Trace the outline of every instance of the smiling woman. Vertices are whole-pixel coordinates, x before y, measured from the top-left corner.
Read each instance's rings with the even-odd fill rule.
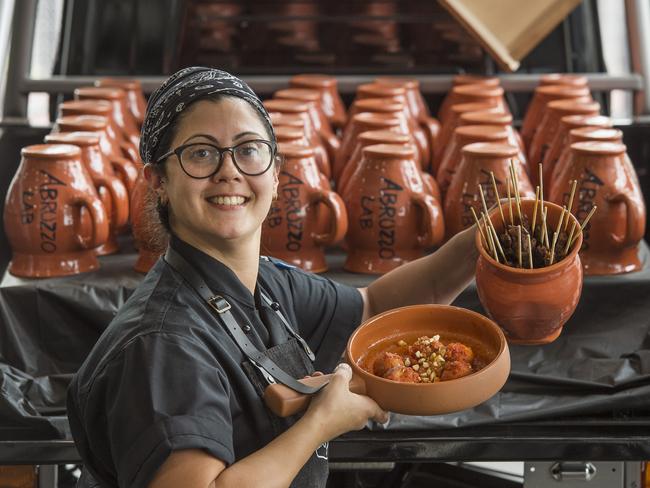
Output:
[[[140,148],[146,177],[157,199],[160,217],[170,234],[169,248],[112,321],[74,378],[69,390],[68,411],[71,428],[85,467],[80,486],[120,486],[137,487],[278,486],[323,487],[327,478],[327,441],[347,431],[363,428],[369,419],[384,423],[388,417],[371,398],[349,392],[350,367],[338,365],[330,383],[319,392],[301,417],[280,418],[267,409],[261,395],[273,380],[304,389],[295,379],[334,368],[352,331],[365,319],[390,308],[413,303],[448,303],[471,281],[475,259],[474,230],[462,232],[434,254],[405,265],[379,279],[367,289],[356,289],[300,270],[260,254],[261,229],[277,191],[279,162],[274,132],[264,106],[246,84],[230,74],[211,68],[187,68],[173,75],[151,97],[144,122]]]

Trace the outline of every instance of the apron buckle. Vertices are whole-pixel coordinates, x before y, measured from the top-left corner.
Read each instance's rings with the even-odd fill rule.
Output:
[[[208,303],[214,310],[220,314],[222,314],[227,311],[231,309],[231,306],[227,300],[220,295],[216,295],[208,299]]]

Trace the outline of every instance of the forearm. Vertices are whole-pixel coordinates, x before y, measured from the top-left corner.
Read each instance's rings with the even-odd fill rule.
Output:
[[[262,486],[270,488],[279,487],[288,487],[299,471],[321,444],[327,440],[323,438],[323,429],[317,423],[313,417],[306,415],[290,428],[263,448],[238,461],[220,473],[213,486],[216,488],[227,487],[245,488]]]
[[[366,318],[396,307],[416,304],[429,303],[449,304],[464,290],[474,277],[476,261],[478,254],[475,244],[475,228],[473,227],[456,235],[434,253],[401,266],[377,279],[367,289],[368,313]]]

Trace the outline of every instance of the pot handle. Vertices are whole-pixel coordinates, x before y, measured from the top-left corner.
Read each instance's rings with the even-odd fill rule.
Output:
[[[138,152],[132,141],[128,140],[123,140],[125,141],[120,142],[120,149],[124,157],[136,165],[141,164],[141,160]]]
[[[85,249],[93,249],[107,242],[109,235],[109,223],[106,210],[98,197],[94,198],[90,198],[85,195],[81,195],[74,198],[71,203],[74,206],[85,207],[89,212],[92,222],[92,233],[90,241],[83,238],[80,231],[80,219],[75,226],[75,231],[77,239],[81,247]]]
[[[623,248],[636,245],[643,237],[645,232],[645,211],[643,203],[630,197],[630,195],[624,192],[621,192],[607,199],[610,203],[616,203],[622,202],[625,204],[627,217],[626,236],[622,239],[614,238]]]
[[[412,194],[412,200],[413,204],[421,208],[423,215],[423,222],[424,234],[417,236],[418,244],[422,247],[430,247],[435,246],[441,243],[444,237],[445,230],[442,218],[442,211],[440,205],[436,199],[430,195],[424,194]]]
[[[108,213],[109,206],[107,205],[111,202],[109,218],[114,228],[121,228],[127,224],[129,216],[129,200],[126,187],[118,177],[113,177],[109,180],[106,176],[102,175],[97,179],[97,187],[100,198]],[[98,189],[105,188],[110,196],[110,202],[103,199]]]
[[[322,246],[329,246],[343,239],[347,231],[348,225],[348,219],[345,206],[340,196],[333,191],[325,190],[317,190],[311,195],[310,202],[312,204],[323,203],[329,208],[330,233],[322,234],[315,234],[313,238],[315,243]]]
[[[266,387],[263,398],[268,408],[276,415],[280,417],[285,417],[293,415],[306,409],[311,401],[313,395],[308,395],[300,393],[282,384],[275,383]],[[297,381],[308,386],[317,387],[329,383],[332,374],[323,375],[305,378]],[[349,387],[350,391],[356,394],[365,395],[365,384],[361,378],[353,374]]]
[[[132,195],[138,175],[138,171],[133,163],[128,159],[121,157],[111,157],[110,162],[113,168],[126,187],[128,194]]]
[[[426,169],[430,171],[432,167],[433,154],[437,151],[437,140],[441,129],[440,122],[436,119],[428,116],[423,118],[421,125],[425,131],[430,143],[431,151],[431,156],[430,160],[427,165]]]
[[[428,191],[438,202],[442,202],[440,190],[438,184],[435,179],[432,175],[424,171],[421,172],[423,182],[425,187]]]

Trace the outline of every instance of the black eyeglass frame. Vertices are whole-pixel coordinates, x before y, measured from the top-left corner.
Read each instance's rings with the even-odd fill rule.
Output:
[[[277,154],[277,149],[276,144],[271,141],[261,139],[245,140],[230,147],[220,147],[210,143],[204,142],[194,142],[182,145],[166,153],[156,160],[156,164],[175,154],[179,163],[184,173],[189,177],[195,179],[206,179],[211,177],[218,173],[222,166],[225,152],[230,152],[233,163],[240,173],[249,176],[258,176],[263,174],[270,169]],[[216,149],[219,153],[219,161],[214,171],[206,176],[199,177],[189,174],[183,165],[181,154],[187,147],[195,146],[198,145],[209,146]],[[256,173],[249,173],[241,169],[236,160],[234,151],[237,147],[254,142],[259,142],[264,143],[270,147],[271,151],[271,156],[268,165],[263,171]]]

